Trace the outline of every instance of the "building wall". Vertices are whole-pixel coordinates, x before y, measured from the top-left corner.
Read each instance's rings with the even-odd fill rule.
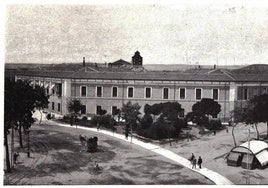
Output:
[[[129,101],[141,105],[141,111],[143,114],[143,109],[146,104],[152,105],[156,103],[171,102],[179,102],[185,110],[185,114],[191,111],[192,106],[198,101],[195,97],[196,89],[199,88],[202,90],[202,98],[212,98],[212,89],[219,89],[219,99],[217,100],[221,106],[221,110],[219,117],[225,120],[228,120],[230,116],[230,112],[235,108],[244,107],[249,99],[251,99],[254,95],[258,94],[268,93],[268,83],[259,82],[251,83],[219,82],[189,81],[152,81],[146,80],[142,81],[130,80],[109,80],[67,79],[36,77],[20,76],[16,76],[16,79],[27,79],[32,81],[33,85],[38,84],[44,85],[49,91],[50,96],[49,101],[48,110],[52,112],[64,115],[68,114],[67,106],[70,99],[79,99],[86,107],[86,115],[95,115],[97,106],[100,106],[107,111],[108,115],[112,113],[112,106],[116,106],[117,108],[121,108],[123,104]],[[56,93],[52,95],[53,86],[57,83],[62,85],[62,95],[57,97]],[[179,88],[186,88],[186,99],[179,99],[180,94]],[[134,87],[134,94],[133,98],[128,98],[128,87]],[[163,99],[163,88],[169,88],[169,95],[168,99]],[[145,98],[145,88],[147,87],[151,88],[151,98]],[[112,87],[114,86],[118,88],[118,93],[117,97],[112,97]],[[81,96],[81,87],[86,85],[87,91],[85,97]],[[97,86],[102,87],[102,96],[97,98]],[[245,89],[247,89],[247,99],[244,97]],[[60,111],[58,111],[58,104],[60,104]],[[54,111],[52,108],[52,103],[54,103]]]
[[[253,83],[253,82],[251,83],[236,83],[236,95],[235,108],[242,108],[246,107],[247,104],[250,99],[255,98],[253,97],[259,95],[263,94],[268,93],[268,83],[261,82],[257,83]]]
[[[217,101],[222,105],[222,111],[219,116],[223,118],[227,116],[230,108],[229,99],[229,82],[185,82],[173,81],[169,82],[155,81],[139,81],[105,80],[72,80],[71,87],[71,97],[79,99],[86,107],[87,114],[91,115],[96,113],[97,104],[103,108],[108,111],[106,112],[111,114],[112,105],[118,107],[116,108],[121,108],[123,103],[130,101],[133,103],[138,103],[141,107],[141,111],[143,114],[143,108],[145,104],[151,105],[156,103],[171,102],[175,101],[180,103],[185,110],[185,114],[191,111],[192,105],[199,101],[195,99],[195,88],[202,88],[202,98],[212,98],[212,89],[219,89],[219,98]],[[186,99],[180,99],[179,97],[179,88],[186,88]],[[163,99],[163,88],[169,88],[169,99]],[[128,87],[134,87],[134,97],[129,99],[128,94]],[[145,88],[147,87],[151,88],[151,98],[145,98]],[[112,87],[114,86],[118,88],[118,97],[112,97]],[[86,85],[87,91],[85,98],[81,96],[81,87]],[[97,97],[96,90],[97,86],[102,87],[102,97]]]

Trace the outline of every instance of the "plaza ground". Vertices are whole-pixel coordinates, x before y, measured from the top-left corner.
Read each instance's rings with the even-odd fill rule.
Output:
[[[181,166],[172,161],[153,152],[109,136],[79,129],[73,129],[57,126],[48,125],[46,121],[46,125],[38,126],[34,125],[32,130],[37,132],[32,140],[35,142],[33,149],[33,156],[41,156],[36,159],[27,159],[25,152],[23,160],[14,173],[6,176],[5,180],[5,184],[86,184],[183,184],[213,184],[210,180],[199,174]],[[168,141],[151,141],[156,145],[171,151],[187,159],[193,152],[196,157],[202,156],[204,162],[203,166],[224,176],[235,184],[245,184],[249,174],[251,184],[268,184],[268,169],[256,169],[248,171],[240,167],[233,167],[227,166],[226,156],[234,145],[230,127],[228,133],[226,130],[218,131],[216,135],[200,135],[197,128],[192,128],[190,141],[185,140],[173,141],[171,147]],[[93,153],[79,152],[81,149],[80,142],[78,138],[78,134],[84,134],[88,136],[98,136],[100,148],[99,152]],[[248,137],[248,126],[241,124],[235,128],[236,141],[238,145],[246,141]],[[94,173],[93,167],[95,159],[104,168],[100,173]],[[258,126],[262,138],[266,135],[266,124],[261,124]],[[250,138],[256,138],[256,130],[251,128]],[[26,174],[23,169],[29,169],[29,165],[31,170],[33,169],[36,171]],[[32,173],[37,175],[30,179]],[[40,148],[35,151],[35,147]],[[18,180],[15,179],[18,175]]]
[[[195,172],[181,166],[170,160],[152,152],[130,143],[124,142],[112,137],[88,131],[77,129],[72,129],[53,125],[49,125],[49,121],[40,125],[33,124],[31,134],[31,158],[27,158],[26,148],[19,149],[16,136],[16,150],[20,152],[19,164],[16,165],[12,173],[6,173],[4,179],[4,185],[49,185],[53,184],[76,185],[85,185],[90,184],[94,185],[135,184],[141,185],[146,184],[163,184],[167,185],[188,184],[214,184],[210,180]],[[88,136],[86,137],[98,136],[99,140],[99,147],[97,152],[91,153],[81,151],[82,149],[79,138],[79,133]],[[96,160],[103,170],[95,172],[94,168]]]
[[[248,177],[248,173],[250,174],[249,179],[251,184],[268,184],[268,168],[264,169],[255,169],[247,171],[241,167],[236,167],[228,166],[226,156],[234,146],[231,127],[228,131],[224,130],[218,131],[215,136],[212,134],[202,135],[198,134],[199,131],[195,127],[190,134],[192,134],[192,138],[188,143],[187,140],[183,140],[176,142],[174,141],[171,147],[168,142],[159,144],[164,148],[172,151],[185,158],[189,158],[191,153],[194,153],[196,157],[201,156],[203,159],[203,165],[209,169],[219,173],[224,176],[228,179],[235,184],[246,184],[246,180]],[[239,145],[247,141],[248,137],[248,128],[250,127],[243,124],[239,124],[235,129],[235,132],[234,132],[237,144]],[[267,128],[266,123],[259,123],[258,127],[261,137],[263,139],[266,135]],[[257,135],[255,128],[251,127],[250,130],[251,133],[250,136],[251,139],[256,139]],[[267,143],[268,141],[266,138],[265,142]]]

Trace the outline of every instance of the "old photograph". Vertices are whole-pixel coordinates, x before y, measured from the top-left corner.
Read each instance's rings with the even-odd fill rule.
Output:
[[[3,151],[2,155],[3,171],[3,186],[16,185],[22,186],[37,185],[217,185],[268,185],[268,2],[260,1],[216,1],[208,0],[202,3],[194,0],[188,1],[137,1],[82,1],[82,3],[43,2],[35,3],[5,3],[4,34],[4,78]]]

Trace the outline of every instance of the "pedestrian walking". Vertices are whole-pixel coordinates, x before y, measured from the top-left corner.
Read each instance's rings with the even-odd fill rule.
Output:
[[[201,167],[202,161],[202,159],[200,155],[197,162],[200,169],[203,167]]]
[[[191,163],[193,163],[193,159],[195,158],[194,154],[192,152],[192,155],[189,160],[190,160]]]
[[[196,169],[196,165],[197,161],[196,158],[194,158],[192,164],[192,169]]]
[[[128,139],[128,131],[125,131],[125,138]]]

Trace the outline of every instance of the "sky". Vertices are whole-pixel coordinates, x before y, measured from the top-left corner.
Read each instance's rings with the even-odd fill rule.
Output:
[[[227,3],[216,4],[212,2],[208,3],[181,3],[119,4],[62,4],[58,5],[44,4],[24,4],[20,5],[12,4],[7,5],[6,10],[5,33],[5,63],[62,63],[81,62],[84,56],[87,62],[95,62],[100,63],[113,62],[121,58],[129,62],[137,49],[141,54],[144,64],[178,64],[231,65],[268,63],[268,3],[258,4],[239,3],[233,4],[231,2]]]

